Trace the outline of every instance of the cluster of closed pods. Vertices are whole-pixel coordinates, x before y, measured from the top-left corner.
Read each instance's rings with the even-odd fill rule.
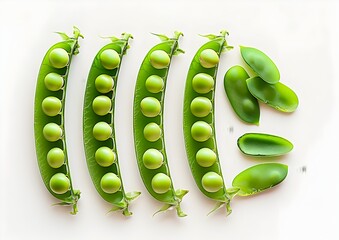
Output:
[[[206,35],[210,40],[197,51],[192,61],[187,75],[184,99],[184,113],[183,128],[188,161],[194,178],[198,187],[203,194],[217,202],[216,206],[212,211],[226,205],[227,213],[231,213],[230,202],[235,195],[243,196],[251,195],[279,184],[287,176],[287,165],[275,163],[259,164],[239,173],[233,181],[232,188],[226,188],[221,170],[216,142],[214,120],[214,92],[220,55],[225,50],[232,48],[228,46],[225,39],[227,32],[223,31],[218,35]],[[124,215],[132,215],[128,208],[130,201],[139,196],[140,192],[126,192],[123,184],[115,138],[114,113],[116,91],[119,71],[123,56],[129,47],[130,34],[123,33],[121,38],[111,37],[112,42],[100,49],[94,59],[88,76],[84,102],[83,119],[83,134],[87,165],[94,186],[103,199],[112,204],[112,211],[121,210]],[[186,216],[180,206],[182,199],[188,191],[174,188],[165,147],[163,123],[164,98],[169,68],[173,56],[183,52],[177,45],[182,32],[175,32],[173,39],[163,35],[157,35],[163,41],[149,50],[141,65],[135,86],[133,121],[135,151],[140,174],[146,188],[153,197],[165,204],[158,212],[164,211],[172,207],[176,209],[178,216]],[[38,163],[43,180],[50,193],[61,201],[59,205],[73,205],[73,214],[77,213],[77,203],[81,192],[73,189],[68,163],[64,126],[64,111],[65,93],[71,57],[79,52],[78,38],[82,36],[77,28],[74,28],[74,37],[69,37],[62,32],[63,41],[51,46],[43,60],[38,77],[35,100],[35,138]],[[248,77],[241,70],[229,72],[225,76],[225,89],[234,110],[243,121],[257,123],[259,114],[250,114],[256,111],[258,104],[256,98],[250,96],[247,91],[236,86],[234,91],[229,91],[231,85],[242,86]],[[277,136],[261,134],[246,134],[238,140],[239,149],[246,154],[266,156],[281,155],[291,150],[293,146],[290,142]],[[279,91],[279,86],[278,92],[283,99],[286,91]],[[273,99],[272,104],[281,103],[278,99]],[[254,59],[249,65],[257,64]]]

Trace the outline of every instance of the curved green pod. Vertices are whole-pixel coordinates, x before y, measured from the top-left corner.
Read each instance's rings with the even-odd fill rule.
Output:
[[[237,142],[238,148],[239,146],[240,151],[247,155],[256,156],[279,156],[285,154],[289,152],[293,149],[293,144],[286,139],[278,136],[268,134],[256,133],[247,133],[238,138]]]
[[[240,119],[245,122],[258,125],[260,116],[260,110],[258,101],[249,91],[247,87],[246,81],[249,77],[249,76],[244,68],[240,66],[232,66],[226,73],[224,77],[224,88],[229,101],[234,111]]]
[[[115,137],[114,112],[116,91],[118,80],[118,76],[123,56],[129,47],[128,42],[132,35],[124,33],[121,39],[113,37],[112,42],[106,45],[99,50],[94,59],[88,76],[86,90],[84,98],[83,121],[83,135],[87,166],[93,183],[97,191],[103,199],[113,205],[112,211],[121,210],[124,215],[128,216],[132,214],[128,209],[130,201],[138,196],[141,192],[134,192],[126,193],[123,185]]]
[[[253,195],[259,193],[263,191],[271,188],[277,185],[283,181],[286,177],[288,173],[288,166],[283,164],[277,163],[266,163],[262,164],[259,164],[251,167],[243,171],[237,175],[232,182],[233,190],[235,192],[237,192],[233,195],[246,196]]]
[[[279,82],[275,84],[269,84],[261,79],[260,77],[254,77],[246,80],[248,88],[252,95],[270,106],[280,111],[285,112],[293,112],[297,109],[299,102],[298,98],[295,92],[291,89],[285,85]]]
[[[163,41],[149,50],[143,61],[139,70],[135,87],[133,115],[134,115],[133,123],[135,150],[139,171],[144,184],[149,193],[157,200],[166,204],[157,212],[168,210],[172,205],[176,208],[178,216],[187,216],[182,211],[180,207],[180,203],[183,197],[188,191],[184,190],[175,190],[171,178],[165,146],[163,122],[164,124],[163,113],[165,92],[168,73],[172,56],[184,51],[178,48],[178,41],[182,33],[176,31],[174,38],[169,38],[163,35],[157,35]]]
[[[80,190],[73,190],[73,187],[68,160],[65,131],[64,126],[64,115],[66,90],[71,61],[73,56],[79,53],[78,37],[83,37],[78,29],[74,27],[73,37],[69,37],[64,33],[58,33],[63,39],[63,41],[56,43],[49,49],[44,57],[40,68],[35,92],[34,115],[34,127],[36,152],[38,164],[43,181],[49,192],[61,202],[56,205],[72,205],[72,210],[71,214],[77,214],[77,202],[80,197]]]
[[[210,61],[215,64],[207,65],[202,61],[202,56],[206,51],[213,52],[218,56],[218,60],[220,55],[223,50],[231,47],[227,45],[225,38],[227,31],[222,31],[220,36],[207,35],[210,41],[201,46],[195,55],[192,61],[187,76],[184,97],[183,120],[183,127],[186,151],[188,161],[192,174],[199,189],[206,196],[217,201],[216,210],[226,204],[227,212],[231,213],[230,204],[230,198],[226,190],[226,187],[223,178],[217,148],[214,121],[214,108],[215,86],[218,67],[218,61]],[[203,99],[211,104],[211,107],[205,107],[204,101],[199,101]],[[200,111],[198,107],[194,106],[199,105],[205,111]]]
[[[259,50],[255,48],[250,47],[240,46],[241,55],[244,60],[265,82],[272,84],[279,82],[280,78],[280,73],[276,65],[275,64],[266,54]]]

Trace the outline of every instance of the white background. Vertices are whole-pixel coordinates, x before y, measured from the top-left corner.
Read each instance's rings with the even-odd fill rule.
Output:
[[[339,239],[338,225],[339,205],[338,113],[339,101],[337,74],[339,33],[339,5],[333,1],[173,1],[22,1],[8,1],[0,0],[0,47],[1,115],[0,204],[0,239],[109,239],[198,239],[282,239]],[[222,56],[217,80],[216,99],[216,129],[220,158],[226,183],[229,187],[233,177],[242,170],[261,161],[251,159],[240,154],[236,146],[236,139],[245,132],[264,132],[284,136],[293,142],[295,147],[291,153],[276,160],[289,165],[289,175],[281,185],[263,194],[243,199],[237,197],[232,201],[233,213],[226,218],[224,209],[206,217],[207,212],[214,206],[214,202],[203,196],[196,187],[186,160],[182,129],[182,107],[185,79],[190,62],[195,52],[206,40],[197,34],[217,33],[222,29],[226,29],[231,33],[227,41],[236,48]],[[130,49],[123,60],[117,91],[116,110],[116,135],[124,183],[127,191],[140,190],[143,194],[130,205],[133,217],[125,218],[119,213],[106,214],[110,207],[96,192],[87,171],[82,140],[82,104],[87,75],[93,58],[99,49],[109,42],[98,36],[119,36],[123,31],[134,34]],[[132,129],[132,106],[135,80],[142,60],[149,49],[160,41],[149,32],[172,34],[175,29],[185,33],[179,44],[187,52],[173,59],[168,82],[165,103],[165,135],[170,167],[175,187],[191,190],[183,199],[182,208],[189,215],[185,218],[177,218],[174,211],[151,216],[162,205],[149,196],[139,176],[134,153]],[[54,31],[63,31],[71,34],[73,25],[79,27],[86,38],[80,42],[80,54],[74,58],[70,72],[66,104],[66,126],[68,150],[74,187],[82,192],[79,204],[79,213],[75,216],[70,215],[68,207],[51,207],[56,201],[43,186],[36,161],[33,128],[33,108],[36,79],[43,56],[50,46],[60,40]],[[243,124],[233,113],[223,89],[223,76],[229,67],[243,63],[239,56],[239,44],[256,47],[264,51],[275,61],[281,72],[281,81],[292,88],[299,95],[300,105],[296,112],[291,114],[283,114],[261,104],[260,127]]]

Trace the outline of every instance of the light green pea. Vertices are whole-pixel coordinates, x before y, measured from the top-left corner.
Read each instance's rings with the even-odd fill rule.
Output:
[[[212,110],[212,103],[208,98],[204,97],[197,97],[192,100],[190,107],[192,114],[197,117],[204,117],[208,115]]]
[[[161,152],[159,150],[151,148],[152,149],[148,149],[143,155],[143,162],[146,168],[151,169],[156,169],[163,165],[163,156]]]
[[[121,186],[121,181],[119,177],[115,174],[111,172],[107,173],[101,178],[100,185],[102,189],[105,193],[111,194],[115,193],[120,190]]]
[[[95,155],[95,159],[98,164],[103,167],[107,167],[112,165],[115,161],[116,160],[116,156],[114,152],[109,148],[105,146],[103,146],[96,150]]]
[[[98,122],[93,128],[93,134],[94,138],[98,140],[99,141],[104,141],[111,137],[112,131],[112,129],[108,123],[104,122]]]
[[[199,165],[203,167],[209,167],[213,165],[216,161],[217,160],[217,156],[215,152],[212,150],[208,148],[201,148],[196,154],[196,160]]]
[[[112,77],[106,74],[100,74],[95,80],[95,86],[98,92],[99,91],[100,93],[104,93],[104,94],[109,92],[113,89],[114,85],[114,81]]]
[[[63,132],[60,126],[55,123],[49,123],[45,125],[43,129],[43,134],[46,140],[53,142],[58,141],[61,137],[63,133]]]
[[[141,110],[144,116],[149,117],[155,117],[159,115],[161,111],[161,106],[160,101],[153,97],[145,97],[141,102],[140,104]]]
[[[64,151],[61,149],[57,147],[53,148],[47,153],[47,161],[50,167],[51,166],[53,168],[57,168],[61,167],[64,163],[65,159]]]
[[[218,174],[214,172],[207,172],[202,178],[202,185],[204,189],[208,192],[216,192],[220,190],[223,186],[223,181],[222,177]]]
[[[150,55],[150,62],[153,67],[157,69],[161,69],[166,68],[169,66],[170,62],[170,58],[168,54],[165,51],[161,50],[154,50]]]
[[[145,139],[151,142],[155,142],[156,141],[161,137],[162,131],[159,125],[153,122],[149,123],[144,127],[143,133],[145,138]]]
[[[44,113],[48,116],[55,116],[59,114],[62,108],[62,104],[60,100],[59,99],[55,97],[49,96],[50,97],[46,97],[42,102],[42,109]]]
[[[112,105],[112,102],[110,98],[106,96],[102,95],[103,96],[97,96],[93,101],[92,106],[93,110],[97,115],[102,116],[103,116],[109,113],[111,109]]]
[[[46,75],[44,79],[44,83],[47,89],[51,91],[57,91],[61,89],[63,87],[64,81],[62,76],[56,73],[50,73]]]
[[[204,73],[199,73],[195,75],[192,80],[192,86],[195,92],[196,91],[197,93],[204,94],[210,92],[214,87],[214,81],[213,77],[208,74]]]
[[[52,66],[59,69],[62,68],[64,68],[69,62],[69,55],[66,50],[65,50],[61,48],[54,48],[49,54],[49,61]]]
[[[102,66],[106,69],[110,70],[114,69],[118,67],[120,63],[120,57],[118,53],[115,50],[111,49],[105,49],[100,55],[100,59]]]
[[[200,64],[205,68],[212,68],[216,66],[219,62],[219,56],[216,51],[215,51],[212,49],[204,49],[200,54],[199,61],[200,59]]]
[[[164,81],[163,80],[160,76],[156,75],[151,75],[146,79],[145,86],[148,91],[152,93],[158,93],[163,90],[164,85]]]
[[[63,173],[55,173],[51,178],[49,184],[52,191],[57,194],[63,194],[67,192],[70,188],[70,181],[68,177]]]
[[[169,176],[163,173],[158,173],[152,178],[151,183],[151,185],[154,191],[155,192],[159,194],[163,194],[169,191],[169,190],[171,186],[171,180]]]
[[[198,121],[194,123],[191,128],[191,134],[193,139],[199,142],[203,142],[208,140],[212,135],[212,130],[211,126],[207,123],[203,121]]]

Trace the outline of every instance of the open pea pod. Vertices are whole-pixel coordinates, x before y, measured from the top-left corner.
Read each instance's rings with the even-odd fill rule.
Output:
[[[258,133],[247,133],[238,138],[237,144],[241,152],[247,155],[256,156],[279,156],[285,154],[289,152],[293,149],[293,144],[286,139],[278,136],[268,134]]]
[[[256,76],[258,77],[253,77],[246,80],[248,88],[252,95],[263,102],[276,109],[283,112],[293,112],[297,109],[299,102],[298,98],[295,92],[287,86],[279,82],[275,84],[270,84],[264,81],[260,77]]]
[[[263,164],[259,164],[251,167],[239,173],[234,179],[232,183],[233,188],[229,189],[230,193],[233,196],[237,195],[242,196],[248,196],[256,194],[273,187],[277,185],[283,181],[286,177],[288,173],[288,166],[283,164],[277,163],[265,163]]]

